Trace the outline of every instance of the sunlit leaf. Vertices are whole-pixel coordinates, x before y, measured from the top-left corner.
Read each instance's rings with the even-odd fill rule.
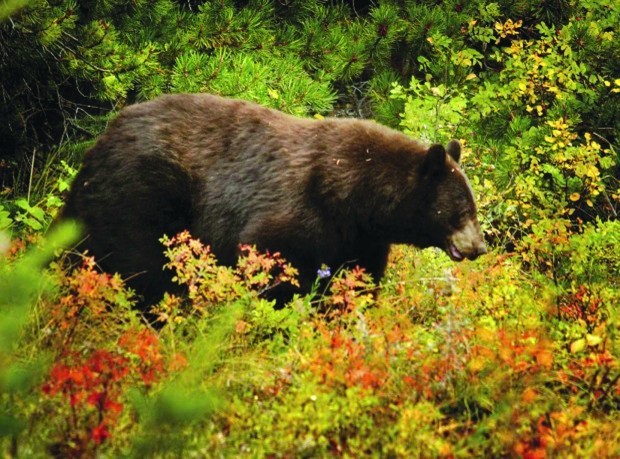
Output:
[[[570,345],[570,352],[574,354],[583,351],[586,347],[586,340],[584,339],[580,339],[573,341]]]

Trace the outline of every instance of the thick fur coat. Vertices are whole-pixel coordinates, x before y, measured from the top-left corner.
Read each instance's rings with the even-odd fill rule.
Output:
[[[473,258],[485,252],[472,191],[458,164],[461,146],[453,140],[445,149],[442,145],[427,146],[395,131],[370,121],[343,119],[310,120],[298,118],[248,102],[207,95],[168,95],[123,109],[87,155],[72,187],[62,217],[76,219],[83,224],[85,233],[80,249],[88,249],[105,271],[120,272],[148,303],[159,298],[170,285],[170,273],[161,269],[165,261],[158,238],[186,229],[211,247],[221,264],[234,265],[240,243],[256,244],[260,250],[280,251],[300,272],[301,292],[309,290],[318,270],[324,263],[334,270],[342,266],[361,265],[378,281],[384,272],[391,243],[407,243],[420,247],[441,246],[454,260]],[[284,299],[293,292],[283,292]]]

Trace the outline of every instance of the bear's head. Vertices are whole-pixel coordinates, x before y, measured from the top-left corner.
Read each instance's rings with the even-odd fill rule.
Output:
[[[459,143],[454,140],[449,142],[446,148],[438,144],[431,146],[427,152],[422,167],[422,179],[420,183],[427,200],[425,207],[427,214],[424,219],[428,225],[428,231],[425,235],[430,245],[442,248],[454,261],[461,261],[466,258],[473,260],[486,252],[486,248],[477,217],[477,210],[472,189],[467,178],[459,166],[461,148]]]
[[[406,217],[400,221],[401,242],[410,243],[420,247],[438,247],[444,250],[453,261],[461,261],[467,258],[473,260],[487,251],[479,225],[474,197],[469,181],[459,166],[461,148],[459,143],[453,139],[446,147],[438,144],[432,145],[425,153],[420,165],[414,171],[415,176],[410,178],[413,185],[402,199],[399,214]]]

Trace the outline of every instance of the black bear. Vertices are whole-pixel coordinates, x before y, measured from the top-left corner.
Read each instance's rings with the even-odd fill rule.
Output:
[[[186,229],[210,246],[221,264],[234,265],[240,243],[254,244],[261,250],[278,251],[300,271],[300,292],[308,292],[322,264],[333,268],[360,265],[378,282],[385,271],[390,244],[404,243],[422,247],[441,247],[453,260],[474,259],[486,251],[478,222],[472,189],[459,167],[460,147],[457,141],[429,147],[395,131],[370,121],[347,119],[301,119],[250,102],[203,94],[183,94],[166,96],[124,108],[87,155],[73,184],[61,217],[79,220],[85,229],[85,238],[79,248],[88,249],[105,271],[119,272],[142,297],[144,306],[158,299],[170,285],[170,273],[162,269],[165,260],[159,238]]]

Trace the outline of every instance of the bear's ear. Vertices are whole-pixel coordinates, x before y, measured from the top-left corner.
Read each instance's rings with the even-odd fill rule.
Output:
[[[447,153],[452,157],[454,161],[458,164],[460,161],[461,152],[461,148],[460,143],[456,140],[451,140],[448,144],[446,148]]]
[[[446,156],[446,151],[444,147],[440,144],[436,144],[431,146],[427,152],[424,160],[423,169],[423,175],[435,175],[440,173],[445,170]]]

